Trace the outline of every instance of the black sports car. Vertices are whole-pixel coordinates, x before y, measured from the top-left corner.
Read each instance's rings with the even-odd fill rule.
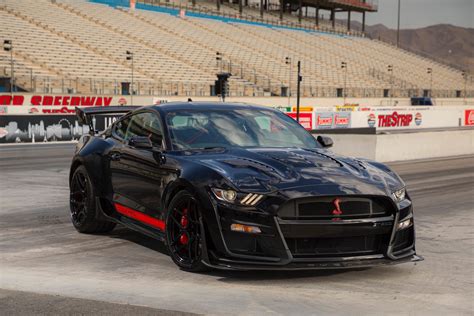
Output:
[[[295,121],[283,113],[269,108],[242,104],[202,103],[188,102],[145,107],[108,107],[77,109],[78,120],[90,126],[91,134],[82,137],[77,145],[70,171],[70,204],[72,223],[81,233],[102,233],[111,231],[117,223],[165,242],[173,261],[184,270],[199,271],[209,267],[223,269],[295,269],[354,268],[421,260],[415,253],[415,236],[412,203],[399,176],[386,166],[377,162],[338,156],[324,148],[333,145],[327,137],[314,137]],[[96,115],[124,114],[102,133],[93,132]]]

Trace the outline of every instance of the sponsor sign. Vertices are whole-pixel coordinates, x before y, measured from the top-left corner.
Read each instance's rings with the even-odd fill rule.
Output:
[[[28,95],[29,94],[21,95],[0,94],[0,110],[0,114],[75,114],[75,107],[103,106],[120,105],[127,105],[127,98],[120,96],[109,96],[81,95],[42,95],[38,94]]]
[[[308,130],[312,130],[313,128],[313,113],[311,112],[309,113],[305,112],[299,114],[299,122],[304,128]],[[290,112],[285,114],[296,120],[296,112]]]
[[[368,126],[371,127],[375,127],[376,121],[376,115],[374,113],[370,113],[368,116],[367,121]]]
[[[285,113],[287,112],[291,112],[291,107],[279,106],[275,106],[274,108],[280,111]]]
[[[303,112],[311,112],[313,111],[313,107],[305,106],[307,107],[300,107],[300,113]],[[292,111],[291,109],[292,112],[297,112],[297,107],[292,107]]]
[[[315,114],[316,120],[315,125],[315,129],[328,129],[332,128],[333,122],[333,113],[328,112],[326,113],[320,113],[316,112]]]
[[[346,104],[342,106],[336,106],[336,111],[343,111],[341,112],[348,111],[355,111],[359,109],[359,104]]]
[[[431,128],[456,127],[460,125],[460,119],[464,113],[464,110],[452,109],[432,109],[428,111],[420,111],[417,109],[412,110],[396,109],[392,108],[390,112],[385,109],[380,110],[372,108],[371,111],[359,111],[351,112],[351,121],[350,126],[353,128],[362,127],[374,127],[381,130],[394,129],[412,129]]]
[[[413,120],[413,115],[411,114],[402,114],[395,111],[396,112],[394,112],[390,114],[379,114],[377,117],[377,127],[409,127]]]
[[[464,125],[469,126],[474,126],[474,109],[467,109],[469,110],[465,110],[464,115]]]
[[[351,119],[350,121],[351,116],[350,113],[335,113],[334,116],[334,123],[333,127],[336,128],[346,128],[350,127],[351,123]]]
[[[422,114],[418,112],[418,113],[415,114],[415,123],[418,127],[419,126],[422,124]]]
[[[351,112],[315,112],[315,129],[326,129],[343,128],[347,128],[351,126]]]

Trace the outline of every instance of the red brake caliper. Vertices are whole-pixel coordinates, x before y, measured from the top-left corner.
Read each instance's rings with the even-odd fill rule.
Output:
[[[188,225],[188,218],[187,209],[183,209],[183,214],[180,221],[182,228],[186,229]],[[180,243],[184,245],[186,245],[189,241],[189,239],[186,233],[182,233],[179,239]]]

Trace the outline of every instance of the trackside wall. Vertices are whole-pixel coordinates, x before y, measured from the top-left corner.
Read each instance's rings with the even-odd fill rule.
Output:
[[[461,155],[474,155],[474,129],[463,129],[459,130],[435,131],[425,131],[392,133],[368,135],[331,134],[327,135],[333,139],[334,143],[333,151],[340,154],[355,157],[365,158],[383,162],[401,161],[418,159],[437,158]]]

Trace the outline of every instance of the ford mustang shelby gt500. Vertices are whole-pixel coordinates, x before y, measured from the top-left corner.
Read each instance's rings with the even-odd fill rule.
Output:
[[[90,126],[91,133],[82,137],[77,145],[70,170],[70,205],[72,224],[81,233],[104,233],[112,230],[117,223],[165,242],[172,260],[183,270],[200,271],[210,267],[224,269],[290,269],[355,268],[422,260],[415,252],[415,236],[412,203],[399,176],[385,165],[372,161],[342,157],[327,150],[333,143],[328,137],[315,138],[294,120],[279,111],[264,107],[239,104],[205,103],[186,102],[144,107],[109,107],[76,109],[80,122]],[[101,133],[94,132],[97,115],[123,115]]]

